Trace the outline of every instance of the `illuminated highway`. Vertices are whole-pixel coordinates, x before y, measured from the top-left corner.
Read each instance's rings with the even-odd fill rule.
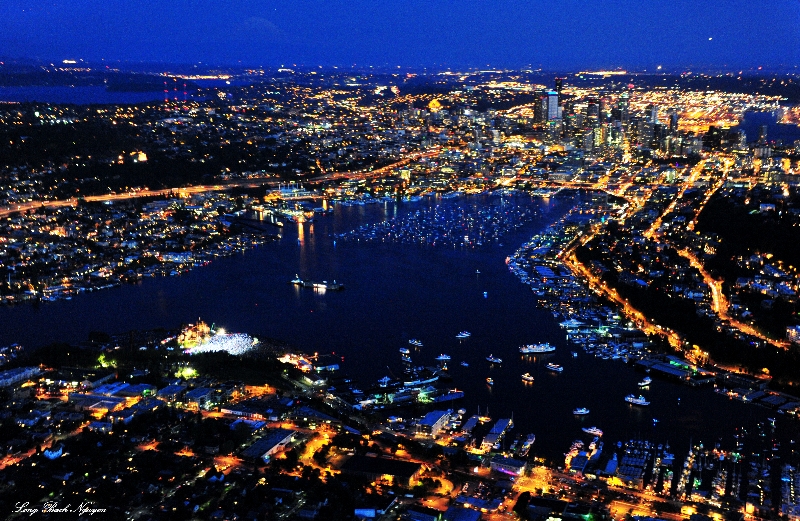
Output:
[[[673,212],[676,206],[688,189],[694,186],[702,173],[706,163],[704,159],[698,163],[692,170],[690,174],[683,183],[678,193],[669,205],[665,209],[658,218],[654,220],[651,226],[644,234],[645,238],[652,239],[662,224],[663,217]]]
[[[204,193],[218,191],[225,191],[235,187],[256,188],[264,186],[278,188],[280,181],[273,179],[245,179],[243,180],[234,180],[212,185],[201,185],[160,189],[154,190],[150,189],[136,190],[128,192],[86,196],[79,199],[89,202],[98,202],[121,201],[135,198],[154,197],[161,197],[173,194],[177,194],[182,197],[186,197],[190,194]],[[330,173],[307,179],[308,183],[317,183],[334,180],[342,180],[365,179],[384,175],[411,162],[424,158],[436,157],[439,153],[439,146],[426,152],[415,153],[393,164],[369,171]],[[64,200],[34,201],[0,208],[0,217],[5,217],[16,212],[22,212],[44,208],[50,209],[77,206],[79,198],[71,198]]]

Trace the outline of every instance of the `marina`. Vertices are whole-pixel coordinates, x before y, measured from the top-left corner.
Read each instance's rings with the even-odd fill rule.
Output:
[[[224,258],[184,276],[145,280],[138,286],[127,286],[49,304],[47,324],[33,307],[18,306],[5,309],[2,335],[40,346],[54,339],[48,332],[49,319],[61,322],[58,339],[80,343],[92,330],[128,331],[133,320],[150,328],[164,327],[206,316],[230,330],[247,331],[259,338],[288,339],[305,350],[333,356],[345,372],[358,375],[358,381],[339,385],[349,404],[373,410],[405,411],[405,406],[436,407],[436,403],[457,403],[470,410],[488,405],[494,417],[512,417],[522,432],[537,432],[531,455],[555,461],[575,434],[575,404],[591,410],[592,417],[605,427],[604,439],[624,440],[641,432],[660,443],[667,441],[688,445],[690,437],[722,437],[732,443],[735,426],[777,414],[771,409],[749,405],[770,395],[747,402],[707,388],[691,388],[678,378],[651,372],[658,379],[659,399],[647,407],[632,406],[620,398],[642,380],[644,370],[631,354],[647,352],[628,339],[627,324],[611,310],[590,302],[549,307],[502,262],[518,245],[530,243],[532,235],[547,233],[549,222],[562,222],[562,215],[575,205],[567,198],[560,201],[536,201],[543,218],[504,237],[503,243],[478,249],[417,248],[399,244],[332,243],[334,233],[435,203],[434,197],[415,203],[382,202],[365,206],[337,207],[334,213],[303,224],[286,224],[282,239],[237,256]],[[347,280],[347,292],[296,291],[285,279],[286,266],[294,266],[311,280]],[[438,353],[450,353],[459,363],[438,374],[423,369],[435,366]],[[559,378],[543,378],[548,361],[565,367]],[[462,344],[453,336],[463,330],[468,316],[471,337]],[[543,352],[522,353],[518,346],[550,344]],[[460,200],[500,202],[493,196],[464,196]],[[437,310],[399,316],[397,308]],[[372,396],[381,379],[390,374],[382,395]],[[110,313],[119,301],[126,302],[126,314]],[[400,346],[409,348],[409,362],[401,359]],[[537,380],[528,384],[519,376],[527,372]],[[81,324],[69,318],[76,314],[87,317]],[[350,316],[359,316],[359,327],[352,327]],[[336,380],[332,373],[320,373],[319,377]],[[375,356],[386,358],[384,364],[374,364]],[[504,362],[488,363],[487,354]],[[598,335],[597,342],[587,341],[590,335]],[[741,387],[731,381],[727,390]],[[590,354],[573,357],[571,351]],[[653,422],[653,416],[671,421]],[[362,394],[348,392],[348,385]],[[576,340],[586,334],[585,344]],[[526,197],[517,197],[520,206]]]
[[[344,241],[412,244],[434,246],[476,247],[487,246],[498,243],[503,236],[530,221],[538,214],[529,205],[520,205],[503,198],[486,204],[476,203],[471,197],[469,201],[459,203],[447,201],[433,206],[423,207],[402,216],[394,217],[375,224],[365,224],[354,230],[337,235],[337,239]]]

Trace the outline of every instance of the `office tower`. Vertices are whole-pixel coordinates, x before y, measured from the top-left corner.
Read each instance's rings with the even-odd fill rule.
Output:
[[[668,122],[669,128],[669,133],[673,134],[677,133],[678,129],[679,118],[679,114],[677,113],[676,109],[673,108],[668,110],[669,124]]]
[[[594,126],[599,122],[600,116],[600,111],[599,100],[591,96],[587,101],[586,117],[587,117],[588,124]]]
[[[561,77],[556,77],[555,80],[555,89],[557,93],[558,97],[558,101],[559,105],[563,105],[563,99],[562,95],[563,85],[565,78]]]
[[[768,129],[768,125],[762,125],[759,127],[758,142],[758,143],[763,144],[767,142]]]
[[[647,108],[647,113],[648,121],[653,124],[659,123],[658,122],[658,107],[655,105],[649,105]]]
[[[558,97],[558,93],[554,91],[548,91],[546,95],[547,111],[547,120],[552,121],[560,118],[559,102]]]
[[[620,97],[618,101],[618,107],[620,115],[620,120],[624,128],[629,122],[629,108],[630,96],[628,92],[623,92]]]

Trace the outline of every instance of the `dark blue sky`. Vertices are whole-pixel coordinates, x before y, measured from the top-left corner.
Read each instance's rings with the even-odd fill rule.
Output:
[[[700,66],[733,67],[800,65],[800,2],[796,0],[432,0],[280,0],[3,0],[0,4],[0,56],[54,60],[69,58],[221,64],[278,65],[381,65],[467,67],[521,67],[527,65],[549,69],[622,66],[627,68]]]

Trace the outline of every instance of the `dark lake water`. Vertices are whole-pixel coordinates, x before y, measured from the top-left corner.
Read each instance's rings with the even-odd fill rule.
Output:
[[[773,112],[747,112],[739,126],[745,133],[748,142],[758,141],[760,126],[767,125],[767,140],[771,142],[781,140],[784,144],[791,145],[795,141],[800,139],[800,126],[795,125],[783,124],[777,122],[777,115]]]
[[[131,92],[109,91],[103,86],[26,86],[4,87],[0,86],[0,102],[37,102],[42,103],[86,105],[95,104],[131,104],[164,101],[164,90],[158,90],[143,92]],[[254,82],[245,80],[192,80],[193,84],[204,89],[239,87],[249,85]],[[205,99],[207,94],[201,94],[189,89],[185,99],[197,101]],[[168,100],[184,101],[183,89],[177,91],[169,90]]]
[[[572,200],[516,198],[517,204],[530,204],[542,213],[535,221],[504,237],[501,244],[479,249],[334,242],[332,235],[434,203],[428,202],[337,207],[335,213],[301,225],[287,225],[281,240],[233,257],[217,260],[184,276],[149,279],[137,285],[80,295],[71,300],[0,309],[0,345],[14,342],[35,346],[57,341],[84,341],[92,329],[120,333],[133,329],[172,328],[199,318],[227,329],[285,340],[309,352],[334,352],[344,357],[343,369],[365,386],[390,373],[401,374],[399,351],[412,338],[419,338],[425,346],[411,356],[417,364],[433,365],[440,352],[451,355],[452,386],[466,391],[466,398],[441,407],[466,408],[469,414],[488,411],[493,419],[513,416],[516,426],[512,434],[536,433],[537,439],[532,452],[558,461],[574,439],[583,437],[580,427],[596,425],[605,431],[606,443],[639,437],[662,443],[668,442],[682,458],[692,441],[712,446],[721,437],[724,446],[732,447],[734,427],[752,427],[774,412],[726,399],[705,388],[691,388],[656,378],[646,394],[652,404],[644,409],[626,404],[622,397],[635,391],[643,375],[622,362],[592,358],[582,352],[573,359],[563,333],[550,313],[536,307],[533,293],[509,273],[503,260],[524,241],[568,210]],[[345,291],[320,293],[288,284],[295,274],[314,280],[336,280],[347,285]],[[547,341],[559,347],[555,354],[524,361],[518,352],[519,345]],[[781,417],[777,425],[787,437],[795,437],[797,424]],[[549,360],[564,366],[564,373],[554,375],[543,367]],[[500,197],[471,198],[465,201],[498,204]],[[592,414],[575,418],[571,410],[587,406]],[[490,354],[503,358],[503,365],[492,365],[484,358]],[[524,384],[519,375],[529,371],[535,378],[534,384]],[[461,330],[471,331],[471,338],[461,342],[454,337]],[[491,389],[484,383],[490,375],[496,382]]]
[[[103,86],[22,86],[18,87],[0,87],[0,102],[33,102],[63,104],[67,103],[80,105],[99,104],[129,104],[164,101],[164,92],[160,90],[145,92],[119,92],[109,91]],[[170,99],[178,98],[183,101],[183,92],[175,93],[169,92]]]

